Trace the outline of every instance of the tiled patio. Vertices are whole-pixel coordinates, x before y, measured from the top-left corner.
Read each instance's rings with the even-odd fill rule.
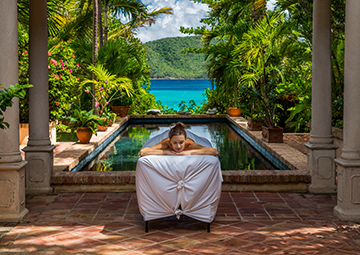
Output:
[[[207,254],[360,254],[360,224],[339,221],[333,214],[333,208],[336,204],[336,195],[319,195],[292,192],[232,191],[223,191],[215,220],[211,225],[211,233],[206,233],[206,224],[184,216],[179,221],[174,217],[158,220],[150,221],[148,234],[144,230],[145,226],[138,209],[135,192],[71,192],[43,195],[27,196],[26,205],[30,212],[26,219],[18,224],[0,223],[0,254]],[[61,177],[72,173],[63,171],[75,164],[114,131],[100,133],[88,146],[70,143],[59,143],[54,151],[54,163],[57,176],[53,177],[53,185]],[[306,149],[302,144],[309,138],[291,135],[284,135],[285,144],[267,144],[268,149],[284,158],[298,169],[306,170]],[[75,177],[64,179],[74,186],[78,185],[74,181],[82,183],[85,179],[90,182],[90,178],[77,174]],[[122,181],[129,179],[129,183],[134,183],[131,175],[118,179]],[[260,132],[247,133],[258,140]],[[245,125],[241,119],[234,119],[237,125]],[[110,181],[105,178],[98,181]],[[292,178],[298,178],[294,173]]]
[[[184,217],[179,220],[172,217],[161,220],[150,221],[148,234],[144,230],[144,223],[138,210],[136,194],[132,192],[123,193],[64,193],[45,195],[28,196],[26,201],[30,214],[23,222],[15,226],[11,224],[2,224],[1,230],[0,254],[141,254],[360,254],[360,225],[340,221],[331,213],[336,201],[335,195],[318,195],[293,193],[239,192],[223,192],[221,198],[217,215],[211,226],[211,233],[206,233],[206,224]],[[11,231],[4,235],[7,230]]]

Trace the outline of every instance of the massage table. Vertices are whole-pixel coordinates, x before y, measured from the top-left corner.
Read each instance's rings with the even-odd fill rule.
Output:
[[[168,155],[151,155],[149,156],[139,157],[136,169],[136,186],[137,198],[140,212],[145,222],[145,231],[148,232],[148,221],[175,215],[179,219],[181,215],[185,215],[194,219],[207,223],[207,231],[210,232],[210,224],[215,217],[221,193],[222,176],[220,162],[217,156],[205,155],[176,156]],[[168,137],[169,128],[163,132],[151,138],[144,144],[143,148],[153,146]],[[205,138],[198,136],[190,131],[186,130],[188,138],[192,139],[194,142],[206,147],[212,147],[210,141]]]

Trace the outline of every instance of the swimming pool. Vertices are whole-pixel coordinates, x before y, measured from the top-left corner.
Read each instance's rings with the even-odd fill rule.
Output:
[[[191,131],[210,140],[213,146],[218,149],[222,170],[263,170],[288,169],[288,168],[257,144],[235,127],[225,121],[220,119],[214,120],[202,120],[202,124],[195,120],[190,121],[178,119],[162,120],[151,119],[145,121],[141,119],[134,119],[121,127],[108,141],[98,148],[82,162],[71,171],[135,171],[139,152],[145,142],[150,138],[169,128],[172,122],[183,121],[186,125],[186,129]]]

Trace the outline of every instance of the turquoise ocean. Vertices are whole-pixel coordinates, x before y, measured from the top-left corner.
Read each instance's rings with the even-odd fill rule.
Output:
[[[153,94],[158,102],[159,99],[164,107],[166,104],[169,108],[173,108],[175,110],[179,110],[179,105],[181,101],[185,101],[187,105],[190,100],[194,100],[197,105],[201,105],[206,99],[205,93],[205,89],[212,87],[210,80],[206,79],[152,79],[149,92]]]

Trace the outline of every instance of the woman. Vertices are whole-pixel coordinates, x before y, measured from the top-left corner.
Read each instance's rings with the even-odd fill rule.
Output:
[[[147,147],[143,148],[140,152],[140,156],[155,155],[212,155],[217,156],[218,152],[215,148],[202,146],[196,143],[192,140],[186,137],[185,125],[181,122],[178,122],[169,132],[169,138],[164,139],[159,143],[151,147]]]

